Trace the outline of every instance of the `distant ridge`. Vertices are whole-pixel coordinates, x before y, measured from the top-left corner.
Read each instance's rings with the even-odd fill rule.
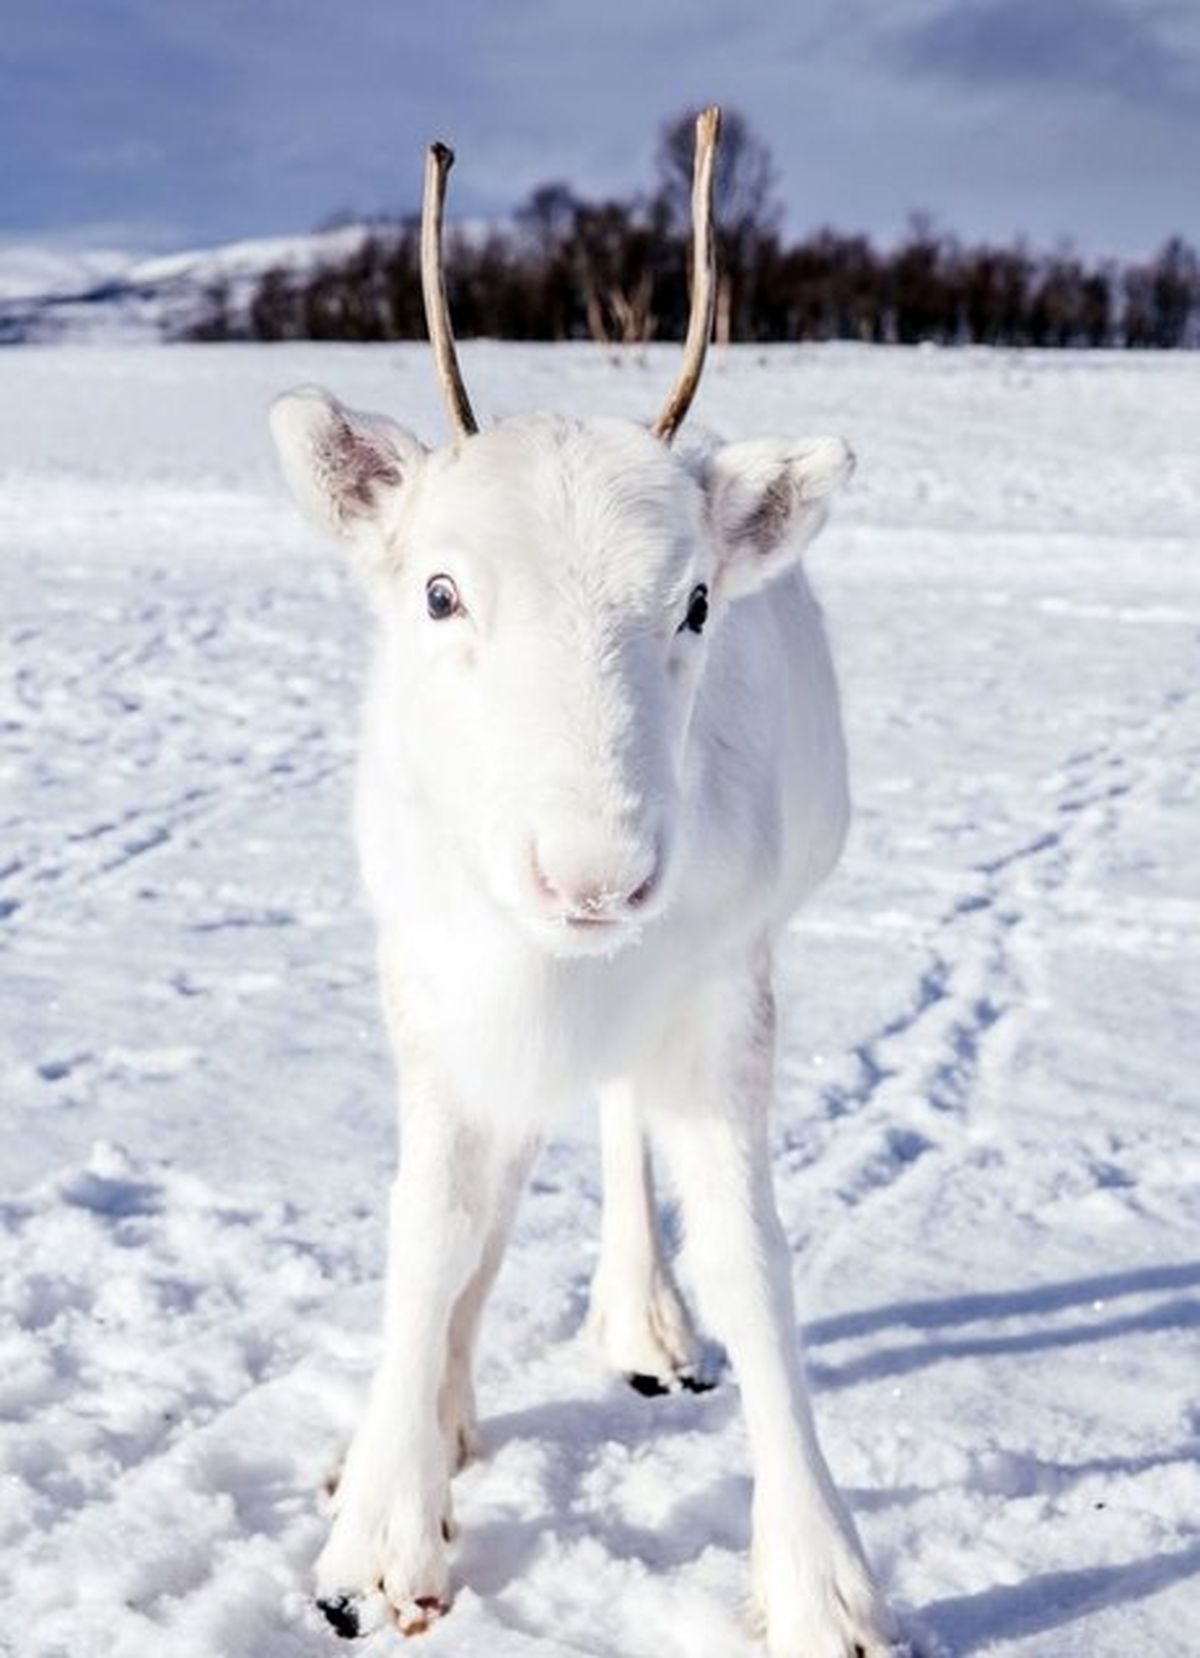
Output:
[[[305,235],[244,240],[215,247],[149,257],[108,250],[72,254],[30,246],[0,247],[0,344],[70,342],[151,342],[179,336],[201,317],[206,293],[217,283],[226,287],[231,314],[242,312],[263,272],[276,267],[299,273],[351,254],[367,234],[367,226],[357,224]]]

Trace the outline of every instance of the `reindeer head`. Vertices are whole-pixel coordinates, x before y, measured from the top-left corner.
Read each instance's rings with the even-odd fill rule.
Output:
[[[612,951],[668,907],[703,766],[691,734],[709,653],[721,649],[722,623],[731,607],[790,566],[824,521],[828,498],[849,473],[852,457],[841,439],[754,441],[680,455],[669,446],[696,390],[712,319],[711,173],[718,117],[708,110],[697,125],[695,285],[684,367],[654,429],[619,420],[521,416],[478,431],[458,368],[441,282],[440,229],[449,151],[434,145],[427,166],[422,265],[427,314],[456,441],[436,451],[385,417],[353,413],[323,391],[305,387],[276,400],[271,422],[286,478],[305,514],[351,549],[382,626],[373,699],[385,726],[397,789],[436,822],[439,837],[493,902],[556,955]]]

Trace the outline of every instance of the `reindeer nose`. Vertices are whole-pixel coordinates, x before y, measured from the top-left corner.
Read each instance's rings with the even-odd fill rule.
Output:
[[[532,870],[535,883],[544,900],[570,921],[596,922],[618,918],[622,912],[635,912],[645,905],[655,891],[659,877],[659,859],[657,847],[638,855],[595,857],[565,855],[567,850],[535,845],[532,852]]]

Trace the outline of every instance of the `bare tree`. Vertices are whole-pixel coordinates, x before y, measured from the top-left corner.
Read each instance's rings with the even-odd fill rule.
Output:
[[[179,338],[199,342],[223,342],[237,337],[231,305],[230,285],[227,279],[219,276],[204,287],[198,312],[179,334]]]
[[[579,202],[571,187],[563,181],[552,181],[536,187],[516,214],[517,223],[530,239],[536,254],[544,261],[550,260],[562,251],[570,241]]]
[[[1154,344],[1161,348],[1173,348],[1188,344],[1191,321],[1200,305],[1200,264],[1194,251],[1177,236],[1170,239],[1160,251],[1151,267],[1151,301],[1153,314],[1152,335]]]
[[[298,337],[311,338],[300,312],[298,285],[284,267],[270,267],[260,278],[249,308],[249,324],[251,336],[257,340],[275,341]]]
[[[582,204],[576,208],[572,245],[590,333],[599,344],[638,344],[652,338],[655,319],[651,308],[653,295],[653,238],[635,211],[616,201],[593,206]]]
[[[714,305],[717,339],[977,342],[997,346],[1187,347],[1200,345],[1200,259],[1178,236],[1151,258],[1129,263],[1089,259],[1064,246],[1047,254],[1023,244],[965,246],[918,214],[898,247],[878,250],[867,237],[824,229],[790,245],[779,236],[772,158],[742,116],[725,116],[714,176],[717,265],[722,277]],[[587,202],[561,179],[536,187],[509,223],[497,223],[485,234],[448,231],[444,270],[449,300],[460,334],[515,339],[594,339],[605,345],[683,337],[691,311],[693,123],[684,115],[661,129],[656,190]],[[404,340],[424,336],[416,219],[367,220],[363,236],[310,269],[265,271],[250,297],[215,286],[183,333],[202,338]]]
[[[718,337],[724,343],[734,335],[745,337],[753,334],[751,313],[753,277],[763,244],[773,238],[782,214],[776,194],[777,172],[770,150],[739,110],[729,109],[722,112],[721,139],[715,165],[714,208],[719,278],[717,300]],[[697,112],[693,109],[671,120],[661,130],[657,156],[659,192],[668,230],[682,239],[691,224],[692,159]]]

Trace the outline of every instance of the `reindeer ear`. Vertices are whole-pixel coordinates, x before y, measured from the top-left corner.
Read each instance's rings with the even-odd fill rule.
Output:
[[[708,457],[703,479],[721,557],[720,583],[731,598],[754,590],[792,565],[825,523],[831,496],[852,474],[855,457],[841,438],[824,437],[804,440],[754,440],[721,447]]]
[[[427,451],[414,436],[384,416],[352,412],[318,387],[303,387],[278,397],[270,408],[270,424],[284,476],[301,511],[319,529],[338,538],[353,541],[377,521],[387,500],[410,480]]]

